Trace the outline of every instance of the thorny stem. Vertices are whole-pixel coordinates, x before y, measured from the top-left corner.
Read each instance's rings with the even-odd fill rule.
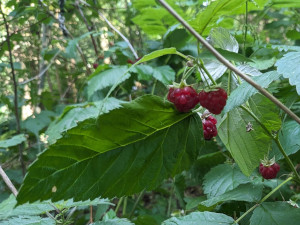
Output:
[[[213,47],[200,35],[171,7],[163,0],[158,0],[176,19],[202,43],[208,50],[212,52],[212,53],[221,63],[234,72],[259,91],[261,93],[271,100],[274,103],[289,115],[296,121],[300,124],[300,118],[284,105],[276,98],[263,88],[238,69],[225,58]]]
[[[256,204],[247,211],[240,217],[236,220],[235,220],[234,224],[239,224],[237,223],[243,219],[243,218],[257,207],[262,203],[265,201],[273,194],[285,184],[293,179],[294,178],[290,177],[287,179],[279,185],[269,193],[262,199]]]
[[[17,134],[20,134],[21,132],[20,122],[18,102],[18,86],[15,73],[12,55],[12,51],[10,39],[9,28],[9,24],[8,24],[5,16],[3,10],[2,12],[1,0],[0,3],[0,11],[2,15],[4,21],[6,32],[7,37],[6,39],[8,48],[9,56],[9,60],[11,68],[12,77],[14,89],[14,110],[16,121],[17,130]],[[24,171],[26,170],[24,161],[23,160],[23,150],[21,144],[18,145],[19,153],[19,159],[21,164],[23,176],[24,176],[26,172]]]
[[[280,151],[284,157],[290,168],[292,170],[297,181],[298,182],[300,183],[300,177],[292,162],[289,157],[286,153],[281,144],[279,140],[278,133],[275,138],[274,136],[261,121],[257,118],[255,114],[246,107],[244,106],[240,106],[243,110],[247,112],[251,117],[255,119],[266,132],[275,142],[278,147]]]

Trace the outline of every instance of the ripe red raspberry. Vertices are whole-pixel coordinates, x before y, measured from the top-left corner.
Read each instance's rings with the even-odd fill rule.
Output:
[[[262,162],[259,167],[259,171],[263,178],[266,179],[271,179],[275,178],[280,169],[280,166],[276,163],[271,164],[273,165],[264,165]]]
[[[217,120],[212,116],[208,116],[207,118],[202,120],[203,127],[203,131],[205,140],[209,140],[216,136],[217,136],[217,130],[216,126]]]
[[[209,92],[201,91],[199,94],[199,99],[200,105],[207,109],[212,113],[215,114],[220,114],[226,104],[227,96],[227,94],[225,90],[221,88],[218,88],[218,90]]]
[[[94,63],[93,66],[94,70],[95,69],[99,66],[97,63]]]
[[[174,104],[177,110],[181,112],[188,112],[192,109],[199,103],[198,96],[197,92],[191,87],[190,86],[186,86],[182,88],[170,88],[169,90],[167,99]]]

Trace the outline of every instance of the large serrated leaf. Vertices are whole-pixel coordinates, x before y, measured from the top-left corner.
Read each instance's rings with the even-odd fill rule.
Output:
[[[244,81],[242,84],[231,93],[228,99],[225,107],[223,111],[226,113],[235,108],[241,105],[246,102],[249,98],[258,92],[255,88],[246,82]],[[259,76],[253,78],[253,82],[254,81],[260,85],[265,88],[273,81],[278,79],[281,75],[275,71],[271,71],[263,74]]]
[[[211,212],[195,212],[183,217],[173,217],[163,222],[162,225],[200,225],[198,224],[205,225],[229,225],[233,224],[234,220],[230,217],[224,214]]]
[[[250,225],[294,225],[299,224],[300,218],[300,210],[299,208],[295,208],[290,205],[286,202],[263,202],[259,207],[255,209],[252,216],[251,217],[250,221]]]
[[[202,124],[198,115],[190,113],[179,113],[174,109],[172,104],[154,96],[144,96],[126,104],[121,108],[99,116],[97,120],[91,119],[82,122],[76,127],[66,132],[64,136],[42,153],[30,167],[17,198],[18,204],[48,199],[55,201],[74,197],[74,201],[93,199],[99,196],[106,197],[129,195],[146,189],[150,190],[156,187],[162,180],[189,168],[196,159],[203,141]]]
[[[115,108],[119,108],[121,103],[125,102],[114,98],[107,98],[104,102],[100,101],[92,103],[82,103],[78,105],[74,105],[68,106],[64,109],[64,111],[60,117],[51,123],[46,131],[46,135],[48,135],[48,139],[47,139],[50,144],[53,144],[57,139],[61,137],[61,133],[72,128],[76,126],[78,122],[82,121],[89,118],[96,118],[99,114],[101,106],[102,108],[101,113],[106,113]]]
[[[222,141],[230,152],[244,174],[249,176],[255,168],[259,165],[260,161],[268,151],[272,139],[266,132],[247,112],[239,108],[232,110],[224,116],[218,128],[218,133]],[[250,102],[249,100],[250,109],[267,128],[271,132],[280,128],[281,124],[278,107],[265,97],[257,93]],[[249,132],[246,131],[246,127],[248,123],[252,124],[254,130]]]
[[[119,219],[121,218],[115,218],[113,219],[108,219],[104,221],[100,221],[90,224],[93,225],[133,225],[135,224],[131,222],[127,219],[125,218]]]
[[[300,52],[290,52],[286,54],[285,54],[283,58],[279,59],[276,63],[278,73],[283,74],[283,77],[288,78],[291,85],[295,85],[298,95],[300,95]]]
[[[203,184],[204,186],[204,192],[207,196],[209,198],[215,197],[223,194],[224,193],[234,189],[241,184],[249,183],[250,179],[243,174],[237,167],[226,164],[221,164],[211,169],[210,172],[205,175]]]

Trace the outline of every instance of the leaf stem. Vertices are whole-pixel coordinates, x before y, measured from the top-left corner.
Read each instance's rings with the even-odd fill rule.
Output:
[[[204,71],[207,75],[211,81],[214,85],[218,85],[217,84],[210,73],[209,72],[204,65],[203,61],[201,60],[203,59],[199,59],[199,63],[198,61],[197,64],[200,68],[204,70]]]
[[[293,179],[294,178],[290,177],[284,181],[269,193],[262,199],[256,204],[253,206],[248,210],[240,217],[236,220],[235,220],[234,224],[239,224],[237,223],[243,219],[243,218],[257,207],[262,203],[265,201],[273,194],[285,184]]]
[[[300,124],[300,118],[287,107],[283,104],[275,97],[262,87],[255,82],[244,73],[242,72],[231,63],[225,58],[213,47],[200,35],[175,11],[170,5],[163,0],[158,0],[163,6],[167,10],[194,36],[201,42],[203,46],[207,48],[221,63],[234,72],[242,78],[251,85],[268,98],[280,108],[284,111],[292,118]]]
[[[131,219],[138,204],[140,200],[144,194],[145,192],[145,188],[139,195],[135,202],[131,211],[129,215],[129,219]]]
[[[121,197],[119,200],[115,210],[116,215],[124,199],[124,197]]]
[[[126,215],[127,206],[127,202],[128,198],[127,196],[123,198],[125,199],[124,200],[122,213],[123,217]]]
[[[278,147],[280,151],[284,157],[290,168],[292,170],[297,181],[298,182],[300,183],[300,177],[295,168],[292,162],[289,157],[286,153],[281,144],[279,140],[278,133],[275,138],[274,136],[261,121],[257,118],[255,114],[246,107],[244,106],[240,106],[243,110],[247,112],[250,116],[254,118],[267,133],[275,142]]]
[[[155,90],[157,82],[157,79],[154,80],[156,81],[154,81],[151,93],[151,95],[154,95]]]

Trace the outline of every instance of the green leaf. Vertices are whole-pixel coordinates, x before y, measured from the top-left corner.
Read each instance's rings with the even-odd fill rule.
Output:
[[[221,49],[221,51],[224,50],[231,52],[237,53],[239,48],[238,42],[236,40],[229,32],[229,31],[223,28],[212,28],[208,37],[209,42],[213,47]],[[227,67],[225,66],[220,62],[215,59],[204,59],[203,61],[206,68],[213,78],[216,80],[224,74],[227,69]],[[203,76],[207,78],[204,80],[208,80],[209,83],[211,83],[210,79],[208,77],[205,72],[201,69],[200,70],[201,76]]]
[[[99,116],[97,119],[90,119],[79,123],[77,127],[67,131],[65,135],[40,155],[35,163],[31,165],[17,198],[19,204],[38,200],[51,199],[55,201],[74,197],[75,201],[93,199],[99,196],[106,197],[129,195],[145,190],[151,190],[157,187],[163,179],[174,176],[182,171],[187,170],[196,159],[203,141],[202,126],[201,120],[197,114],[185,113],[180,113],[174,109],[172,104],[158,97],[146,95],[126,104],[121,108]]]
[[[286,202],[263,202],[259,207],[254,210],[250,220],[250,225],[276,225],[299,224],[300,218],[300,210],[299,208],[295,208],[290,205]]]
[[[62,115],[57,119],[51,123],[45,133],[48,135],[48,139],[47,139],[50,144],[54,143],[57,139],[61,137],[62,132],[70,129],[76,126],[78,122],[82,121],[89,118],[95,118],[99,115],[100,111],[100,106],[102,106],[103,100],[98,102],[90,103],[83,103],[77,106],[78,105],[67,106],[64,111]],[[112,109],[119,108],[121,103],[125,103],[124,102],[114,98],[109,98],[104,101],[103,107],[101,112],[106,113],[112,110]]]
[[[7,148],[18,145],[27,140],[26,139],[26,138],[24,134],[20,134],[18,135],[12,137],[12,138],[0,141],[0,148]]]
[[[50,123],[51,121],[51,117],[55,116],[55,113],[54,113],[50,111],[42,111],[42,112],[26,119],[26,120],[22,122],[22,127],[27,130],[38,136],[40,131],[47,127]]]
[[[14,225],[18,224],[23,225],[56,225],[55,220],[54,220],[50,218],[42,218],[38,216],[20,216],[18,217],[14,217],[0,222],[0,225]]]
[[[16,207],[17,203],[16,198],[12,195],[10,195],[10,197],[3,201],[0,205],[0,220],[10,218],[8,217],[25,216],[33,216],[37,215],[44,214],[49,211],[53,211],[54,210],[53,205],[60,210],[67,208],[82,206],[97,205],[101,204],[106,205],[114,205],[105,199],[101,199],[97,198],[92,201],[89,200],[81,202],[75,202],[71,199],[70,199],[66,201],[61,201],[53,203],[49,201],[31,203],[27,203]]]
[[[213,168],[205,175],[203,185],[204,192],[207,196],[207,198],[211,198],[224,194],[224,193],[234,189],[241,184],[249,183],[250,179],[243,174],[237,167],[230,165],[226,164],[222,164]]]
[[[284,78],[288,78],[291,85],[295,85],[298,95],[300,95],[300,52],[289,52],[282,57],[284,58],[279,59],[276,63],[278,73],[282,74]]]
[[[237,108],[232,110],[224,116],[218,128],[218,134],[224,144],[230,152],[244,174],[249,176],[255,168],[259,165],[260,161],[268,151],[271,141],[271,137],[266,132],[248,113],[241,109]],[[266,127],[270,131],[279,129],[281,122],[279,116],[279,110],[272,102],[265,97],[257,93],[250,102],[249,100],[251,110]],[[249,132],[246,131],[246,127],[250,121],[254,130]]]
[[[88,81],[88,85],[87,90],[89,99],[96,91],[97,91],[101,90],[107,87],[120,84],[121,83],[130,77],[130,73],[128,73],[128,67],[126,66],[116,66],[116,67],[104,71],[99,73],[99,74],[94,76]]]
[[[201,34],[207,34],[210,28],[213,27],[217,26],[219,20],[224,16],[234,15],[238,14],[242,14],[245,12],[246,0],[219,0],[217,1],[211,2],[204,10],[197,14],[197,15],[196,19],[191,22],[191,24],[195,30],[199,32]],[[260,9],[263,9],[264,5],[269,1],[267,0],[256,0],[255,2],[249,1],[248,4],[248,11]]]
[[[300,125],[295,121],[289,121],[285,123],[284,123],[281,131],[279,134],[279,139],[281,144],[287,155],[290,155],[295,153],[299,151],[300,149],[300,138],[296,138],[300,136]],[[283,156],[276,144],[273,144],[273,146],[274,152],[271,152],[272,156],[274,155],[276,160],[279,160],[283,158]]]
[[[225,50],[218,48],[215,49],[224,57],[228,60],[230,61],[241,62],[252,62],[252,60],[248,58],[241,54]],[[199,54],[199,57],[203,59],[215,59],[215,56],[209,51],[204,51],[204,52]]]
[[[168,85],[172,84],[175,79],[175,72],[171,67],[166,65],[167,66],[162,66],[154,68],[153,72],[153,76],[158,80],[162,82],[163,84]]]
[[[256,202],[260,200],[262,195],[263,185],[258,185],[247,183],[249,184],[242,184],[230,191],[224,193],[220,195],[209,199],[205,201],[201,202],[201,205],[208,207],[227,201],[241,201],[252,202]]]
[[[176,48],[167,48],[159,50],[158,50],[150,53],[142,57],[136,64],[137,65],[144,62],[157,58],[164,55],[173,54],[177,54]]]
[[[289,38],[293,40],[299,40],[300,38],[300,32],[294,29],[295,30],[289,30],[286,34],[287,38]]]
[[[252,96],[257,93],[258,93],[257,89],[256,89],[248,83],[244,81],[241,85],[232,92],[228,98],[226,105],[223,111],[224,113],[228,112],[237,107],[243,104]],[[278,79],[281,75],[275,71],[271,71],[256,77],[254,77],[251,79],[261,86],[265,88],[268,87],[271,82]]]
[[[162,225],[200,225],[198,224],[205,225],[215,225],[219,224],[220,225],[231,225],[234,221],[232,218],[224,214],[211,212],[194,212],[186,216],[177,218],[178,217],[173,217],[163,222]]]
[[[299,9],[300,5],[300,0],[284,0],[286,1],[280,0],[272,0],[272,6],[276,8],[283,8],[294,7],[298,7]]]
[[[118,218],[113,218],[115,219],[108,219],[103,221],[99,221],[91,224],[92,225],[133,225],[135,224],[131,222],[127,219],[123,218],[122,219]]]

